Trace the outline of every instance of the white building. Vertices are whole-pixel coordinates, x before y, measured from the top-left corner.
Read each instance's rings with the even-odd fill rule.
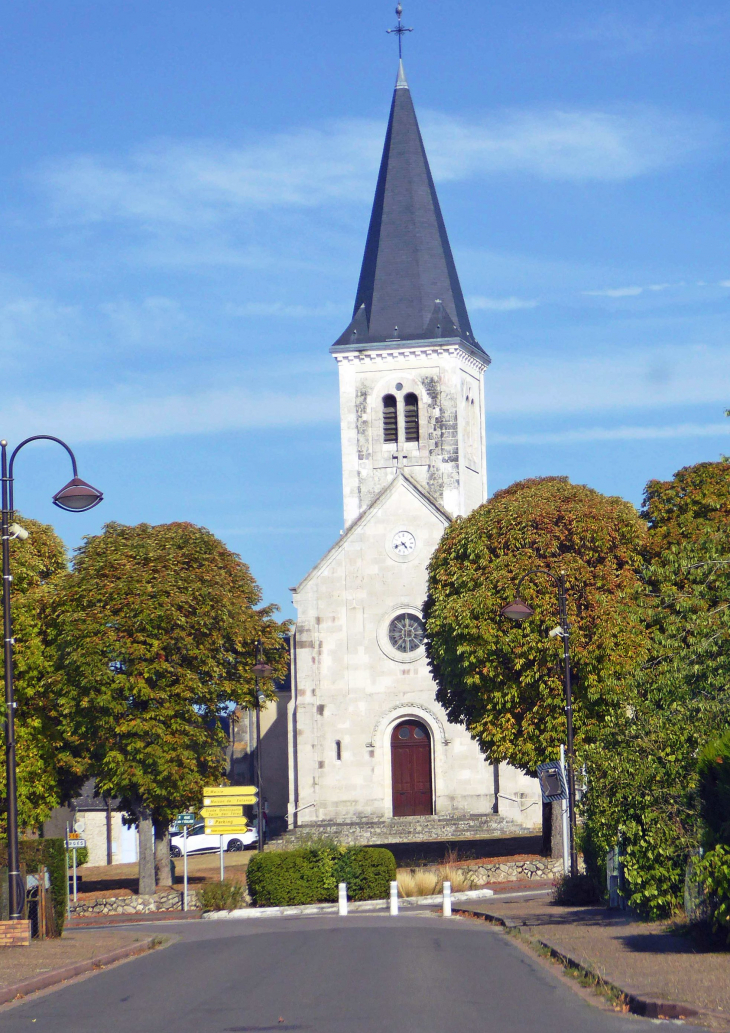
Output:
[[[289,707],[289,826],[376,822],[408,816],[484,817],[485,827],[496,813],[530,827],[540,823],[541,809],[536,781],[505,765],[491,765],[462,726],[450,725],[437,700],[424,653],[421,609],[426,593],[428,561],[447,524],[487,500],[483,374],[491,361],[473,335],[402,64],[393,100],[352,321],[330,350],[339,366],[345,532],[293,592],[298,615],[293,645],[292,697]]]

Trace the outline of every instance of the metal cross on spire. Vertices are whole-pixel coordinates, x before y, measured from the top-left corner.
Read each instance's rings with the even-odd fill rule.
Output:
[[[402,16],[403,10],[400,1],[395,8],[395,12],[398,19],[398,26],[392,29],[386,30],[388,34],[394,33],[398,35],[399,59],[402,59],[402,38],[405,33],[414,31],[412,28],[407,28],[402,26]]]

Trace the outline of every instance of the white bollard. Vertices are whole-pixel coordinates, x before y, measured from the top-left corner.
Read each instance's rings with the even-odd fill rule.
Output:
[[[338,906],[339,916],[346,916],[348,913],[347,886],[344,882],[339,884]]]
[[[443,915],[447,917],[452,916],[451,886],[450,881],[444,881],[443,886]]]
[[[397,881],[390,881],[390,915],[398,915],[398,886]]]

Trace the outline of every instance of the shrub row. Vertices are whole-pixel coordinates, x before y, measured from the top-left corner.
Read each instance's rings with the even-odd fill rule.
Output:
[[[385,899],[389,894],[389,884],[396,879],[396,864],[392,852],[382,848],[328,846],[258,854],[250,861],[247,871],[248,891],[255,906],[281,906],[331,902],[337,899],[339,882],[347,883],[349,900]]]
[[[65,843],[63,838],[46,838],[42,839],[21,840],[19,844],[20,863],[25,865],[28,874],[36,874],[42,866],[49,871],[51,896],[57,935],[61,936],[66,918],[68,886],[68,873],[66,859]],[[0,843],[0,867],[7,866],[7,847],[5,843]]]

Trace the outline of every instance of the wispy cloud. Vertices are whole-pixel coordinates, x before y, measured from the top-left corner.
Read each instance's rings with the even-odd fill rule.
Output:
[[[661,292],[672,287],[684,287],[684,283],[673,284],[667,283],[660,283],[643,286],[632,286],[612,288],[606,288],[591,290],[586,290],[581,293],[587,296],[591,296],[617,298],[638,296],[647,291],[652,292]]]
[[[646,349],[619,349],[588,357],[559,357],[543,354],[531,356],[505,354],[500,362],[494,362],[486,375],[487,411],[506,415],[572,413],[628,409],[647,410],[661,407],[712,403],[726,407],[730,396],[730,351],[728,347],[672,347]]]
[[[347,303],[337,304],[333,302],[326,302],[320,305],[312,305],[292,304],[281,302],[249,302],[241,304],[228,305],[225,310],[233,316],[274,317],[302,319],[336,316],[342,316],[351,312],[351,307]]]
[[[270,209],[305,209],[341,203],[369,201],[382,145],[382,123],[373,121],[346,120],[269,135],[265,140],[235,146],[214,140],[159,140],[141,147],[126,156],[78,155],[46,164],[35,177],[50,197],[60,218],[91,222],[122,221],[143,226],[215,226],[234,216]],[[572,110],[506,111],[470,120],[424,111],[422,125],[435,177],[440,180],[462,180],[479,176],[519,172],[551,180],[626,180],[683,162],[711,141],[716,131],[707,120],[674,116],[655,109],[635,107],[613,112]]]
[[[506,434],[494,433],[489,436],[489,443],[501,445],[556,445],[597,441],[630,441],[701,437],[713,437],[730,434],[730,420],[723,423],[700,424],[686,423],[663,426],[631,426],[579,428],[557,432],[540,432],[521,434]]]
[[[35,433],[52,433],[71,440],[100,442],[152,438],[185,434],[202,434],[245,429],[304,425],[335,421],[339,413],[335,393],[256,392],[235,388],[175,394],[143,394],[139,390],[127,389],[96,393],[60,395],[51,393],[4,403],[3,422],[13,437],[18,438]]]
[[[465,299],[468,308],[473,311],[514,311],[524,309],[531,309],[537,307],[538,301],[534,299],[525,299],[513,296],[502,298],[491,298],[478,295],[474,295]]]
[[[709,13],[678,15],[676,9],[643,17],[625,13],[607,12],[579,25],[562,35],[567,38],[601,44],[614,54],[635,54],[649,50],[700,45],[715,42],[728,31],[728,17],[726,13]]]

